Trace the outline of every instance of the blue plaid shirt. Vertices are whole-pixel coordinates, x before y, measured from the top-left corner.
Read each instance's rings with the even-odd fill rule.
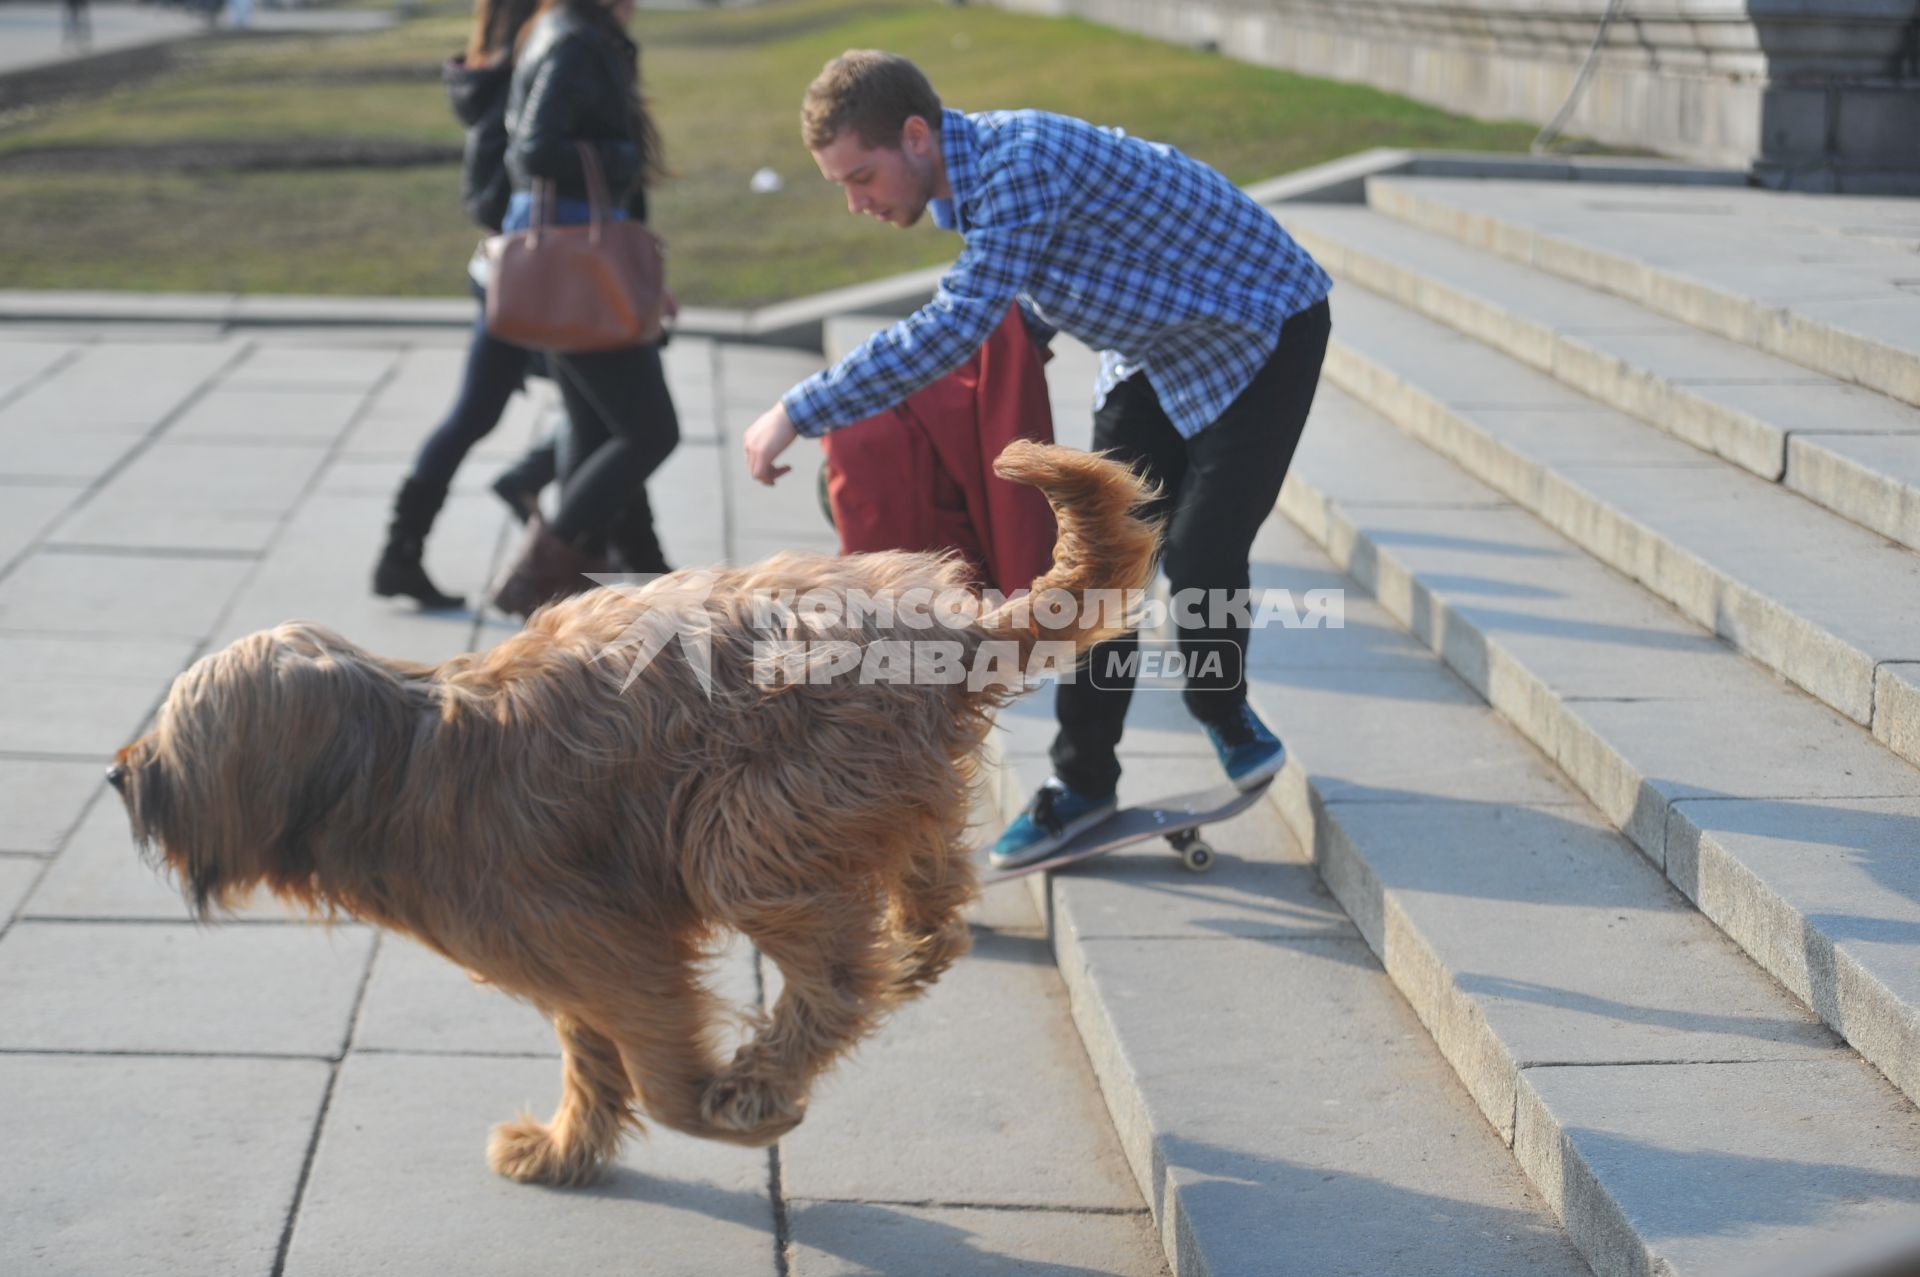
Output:
[[[1066,331],[1103,353],[1095,404],[1116,384],[1139,371],[1149,375],[1162,407],[1181,434],[1189,438],[1215,421],[1250,382],[1274,349],[1284,321],[1326,297],[1332,282],[1267,212],[1216,171],[1170,147],[1038,110],[967,115],[949,109],[942,117],[942,145],[951,197],[929,206],[937,225],[962,233],[965,247],[929,304],[788,392],[783,401],[798,432],[814,437],[889,408],[969,359],[1017,298],[1046,325]]]

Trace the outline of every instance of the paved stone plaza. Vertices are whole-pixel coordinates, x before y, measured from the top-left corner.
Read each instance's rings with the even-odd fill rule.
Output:
[[[324,930],[261,908],[225,928],[193,926],[178,896],[136,859],[117,800],[99,782],[110,752],[142,729],[172,675],[199,653],[286,617],[318,619],[382,653],[437,660],[513,632],[497,616],[427,616],[369,597],[366,586],[391,489],[456,382],[460,337],[337,331],[238,336],[173,329],[0,333],[0,457],[5,457],[0,589],[0,852],[0,1105],[11,1138],[0,1168],[0,1270],[10,1273],[777,1272],[782,1240],[795,1273],[904,1272],[905,1256],[926,1256],[946,1272],[1004,1272],[1013,1258],[1065,1272],[1155,1274],[1165,1265],[1090,1072],[1038,921],[1024,891],[1003,888],[981,904],[977,954],[829,1081],[805,1126],[772,1156],[663,1134],[632,1143],[611,1181],[580,1194],[519,1187],[490,1174],[482,1156],[488,1126],[526,1106],[544,1115],[558,1095],[558,1052],[540,1018],[413,945],[351,924]],[[686,564],[831,541],[808,481],[747,493],[732,436],[762,403],[817,361],[687,340],[669,351],[686,441],[653,486],[669,552]],[[447,587],[478,592],[508,540],[508,518],[484,482],[530,438],[549,401],[541,382],[469,462],[432,545],[431,568]],[[738,950],[721,977],[740,1002],[758,999],[755,957]]]

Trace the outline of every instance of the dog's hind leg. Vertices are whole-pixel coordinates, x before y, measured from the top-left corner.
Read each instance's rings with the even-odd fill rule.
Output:
[[[781,970],[784,987],[765,1027],[738,1050],[733,1061],[708,1087],[701,1109],[714,1125],[761,1134],[766,1143],[798,1124],[805,1112],[808,1088],[815,1077],[876,1026],[880,1017],[896,1003],[907,980],[907,950],[883,919],[883,904],[865,892],[853,891],[788,903],[775,911],[739,913],[736,923]]]
[[[609,1038],[570,1015],[556,1014],[553,1023],[563,1049],[563,1096],[552,1121],[543,1125],[527,1115],[495,1127],[488,1148],[489,1164],[496,1173],[523,1182],[537,1182],[560,1186],[579,1186],[596,1180],[615,1154],[625,1126],[639,1126],[630,1106],[631,1086],[618,1047]]]

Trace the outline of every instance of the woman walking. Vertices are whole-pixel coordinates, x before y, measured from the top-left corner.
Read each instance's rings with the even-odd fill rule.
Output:
[[[657,346],[645,345],[609,351],[548,353],[549,363],[569,415],[570,436],[560,505],[550,525],[534,515],[520,557],[495,590],[495,606],[523,616],[551,598],[591,586],[580,574],[595,569],[597,549],[609,544],[631,573],[669,571],[655,531],[644,484],[678,444],[678,423]],[[656,132],[639,93],[638,47],[625,33],[634,0],[545,0],[521,38],[507,107],[507,165],[513,189],[504,225],[509,231],[531,223],[533,182],[542,178],[554,186],[553,222],[564,226],[589,221],[589,186],[578,143],[590,147],[621,215],[644,221],[648,180],[657,172],[661,155]]]
[[[496,427],[512,395],[520,389],[535,357],[531,351],[491,338],[484,325],[484,304],[471,338],[460,388],[452,408],[422,446],[397,495],[386,542],[374,572],[373,591],[381,597],[410,596],[427,609],[458,609],[465,600],[439,591],[427,575],[422,560],[424,545],[457,469],[471,448]],[[466,129],[462,169],[462,204],[469,218],[488,231],[499,231],[512,193],[505,163],[507,136],[505,119],[512,76],[514,45],[535,12],[536,0],[477,0],[467,50],[444,63],[443,76],[451,107]],[[555,469],[550,445],[535,449],[493,486],[522,521]],[[470,277],[470,284],[484,302],[484,278]]]

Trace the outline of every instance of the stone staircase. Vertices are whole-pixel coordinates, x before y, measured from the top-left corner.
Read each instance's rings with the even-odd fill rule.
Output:
[[[1410,701],[1398,730],[1369,732],[1338,689],[1257,678],[1255,696],[1287,733],[1298,765],[1278,791],[1280,809],[1405,996],[1596,1273],[1718,1272],[1849,1231],[1920,1200],[1920,776],[1919,563],[1908,515],[1920,470],[1920,203],[1813,199],[1743,191],[1375,177],[1364,206],[1282,207],[1280,218],[1340,280],[1326,384],[1280,511],[1433,655],[1451,682],[1494,711],[1462,727],[1421,729],[1441,697],[1388,692],[1384,675],[1358,682]]]
[[[1276,214],[1336,276],[1334,345],[1310,426],[1274,519],[1255,548],[1255,584],[1272,590],[1347,589],[1344,629],[1274,630],[1255,639],[1251,696],[1291,749],[1270,804],[1209,835],[1224,859],[1199,879],[1153,848],[1033,882],[1094,1068],[1176,1273],[1594,1272],[1602,1274],[1822,1273],[1849,1238],[1911,1232],[1920,1195],[1920,628],[1920,202],[1783,196],[1732,187],[1373,176],[1363,204],[1283,203]],[[1142,694],[1129,721],[1123,802],[1206,782],[1213,764],[1173,695]],[[1007,809],[1046,774],[1051,705],[1040,695],[1006,715]],[[1084,445],[1092,356],[1064,342],[1050,371],[1060,438]]]

